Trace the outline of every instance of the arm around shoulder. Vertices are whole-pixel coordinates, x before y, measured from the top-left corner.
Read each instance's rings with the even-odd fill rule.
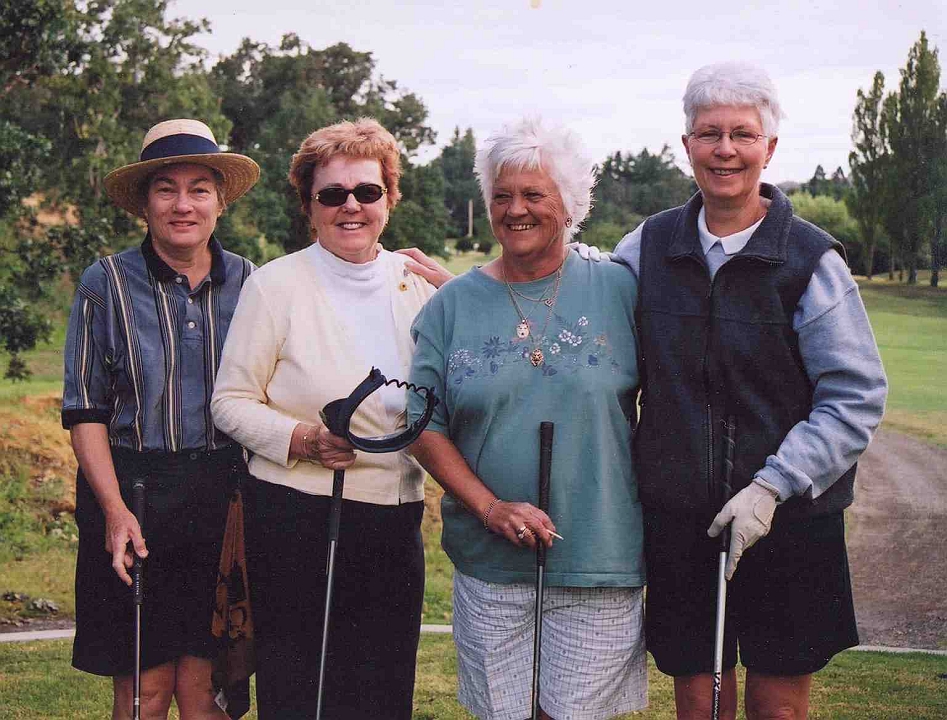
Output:
[[[616,247],[612,254],[616,259],[629,267],[637,280],[640,272],[640,265],[641,245],[644,223],[641,223],[637,228],[623,237]]]

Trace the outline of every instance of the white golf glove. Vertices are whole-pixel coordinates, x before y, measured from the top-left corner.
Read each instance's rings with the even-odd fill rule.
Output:
[[[602,252],[596,246],[592,246],[579,242],[574,242],[567,245],[570,249],[577,252],[583,260],[595,262],[610,262],[612,259],[612,254],[608,252]]]
[[[740,491],[728,501],[714,519],[708,531],[708,536],[717,537],[732,520],[730,544],[725,573],[728,581],[732,579],[737,565],[744,551],[750,547],[769,532],[772,520],[778,501],[778,493],[772,486],[755,481]]]

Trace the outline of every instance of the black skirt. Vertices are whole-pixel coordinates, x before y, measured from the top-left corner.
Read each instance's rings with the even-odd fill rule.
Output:
[[[141,453],[113,449],[112,454],[123,498],[131,508],[131,481],[140,477],[146,485],[146,517],[143,532],[149,553],[143,567],[142,644],[142,669],[152,668],[186,655],[212,658],[215,646],[210,630],[220,552],[230,494],[235,482],[246,474],[241,448],[231,447],[211,452]],[[81,469],[77,477],[77,501],[76,518],[79,534],[75,589],[76,603],[76,633],[73,650],[74,668],[106,677],[132,674],[134,643],[134,607],[131,588],[125,585],[111,568],[111,555],[105,551],[105,518]]]

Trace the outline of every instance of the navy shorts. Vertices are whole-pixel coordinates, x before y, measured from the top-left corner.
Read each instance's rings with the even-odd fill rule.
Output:
[[[238,476],[246,473],[241,448],[233,447],[210,452],[140,453],[113,449],[112,453],[123,497],[130,508],[130,486],[133,478],[143,478],[146,486],[146,517],[143,533],[150,553],[143,567],[142,644],[142,669],[149,669],[185,656],[212,658],[216,648],[210,631],[222,541],[231,489]],[[77,478],[77,519],[79,542],[75,581],[76,633],[73,648],[73,667],[104,677],[130,675],[134,667],[134,607],[132,590],[118,578],[111,566],[111,555],[105,551],[104,516],[81,469]]]
[[[782,522],[777,508],[771,532],[745,552],[728,587],[723,662],[724,670],[736,666],[738,644],[742,665],[755,672],[774,675],[805,675],[821,670],[836,653],[858,644],[842,512],[804,519],[790,518]],[[713,672],[719,539],[708,538],[706,531],[713,517],[661,513],[645,510],[645,532],[648,585],[646,600],[646,642],[659,670],[673,677]]]

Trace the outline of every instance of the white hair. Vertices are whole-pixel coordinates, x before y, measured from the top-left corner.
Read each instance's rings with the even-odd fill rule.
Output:
[[[564,227],[564,241],[569,242],[589,213],[592,203],[592,189],[596,180],[594,166],[577,135],[564,127],[545,127],[540,117],[527,117],[514,126],[505,126],[498,132],[491,135],[477,153],[475,168],[486,206],[490,206],[495,181],[504,169],[541,169],[549,175],[559,191],[567,217],[572,219],[571,227]]]
[[[683,100],[686,121],[685,132],[691,133],[699,110],[717,106],[753,106],[759,111],[764,134],[774,138],[778,135],[779,121],[784,115],[779,102],[776,88],[769,76],[762,68],[746,62],[731,61],[704,66],[693,73],[687,85]]]

